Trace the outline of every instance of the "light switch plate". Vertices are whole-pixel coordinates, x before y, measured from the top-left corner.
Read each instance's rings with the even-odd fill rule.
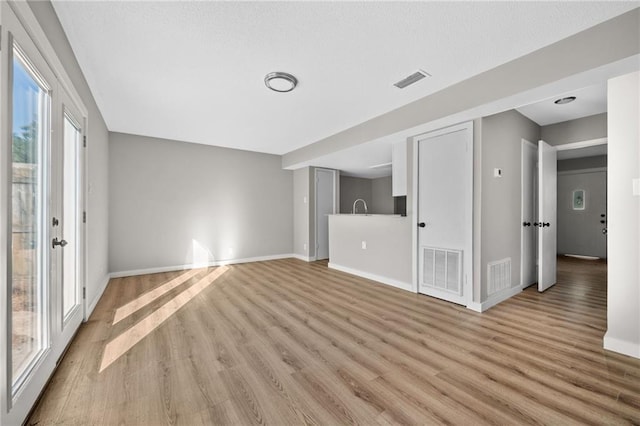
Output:
[[[495,178],[499,178],[502,177],[502,170],[499,168],[494,168],[494,176]]]

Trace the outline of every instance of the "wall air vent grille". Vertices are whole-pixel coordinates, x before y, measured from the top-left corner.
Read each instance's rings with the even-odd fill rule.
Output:
[[[506,258],[501,260],[488,263],[487,270],[488,296],[500,291],[511,287],[511,258]]]
[[[458,250],[452,250],[427,247],[423,247],[423,284],[427,286],[459,295],[462,294],[462,252]]]

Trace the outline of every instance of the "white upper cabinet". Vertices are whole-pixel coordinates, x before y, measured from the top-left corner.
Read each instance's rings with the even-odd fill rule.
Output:
[[[406,141],[399,141],[392,144],[392,196],[407,196],[407,145]]]

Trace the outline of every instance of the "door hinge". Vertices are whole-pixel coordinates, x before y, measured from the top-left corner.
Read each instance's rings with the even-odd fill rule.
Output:
[[[83,136],[83,147],[85,147],[86,149],[87,143],[87,137],[85,136]]]
[[[86,287],[83,287],[83,299],[86,299]]]
[[[84,224],[85,222],[86,224],[86,220],[87,216],[86,211],[83,211],[82,219]]]

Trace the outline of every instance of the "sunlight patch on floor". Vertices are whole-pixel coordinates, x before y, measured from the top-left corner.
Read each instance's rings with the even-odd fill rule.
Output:
[[[154,289],[142,295],[136,299],[122,306],[116,310],[112,324],[114,325],[123,319],[134,313],[145,306],[161,297],[170,291],[179,286],[193,277],[198,274],[202,270],[190,270],[169,281],[161,286]]]
[[[173,298],[138,323],[115,338],[107,344],[105,348],[101,365],[99,372],[103,371],[169,318],[176,312],[214,282],[230,268],[226,266],[218,267],[195,284]]]

